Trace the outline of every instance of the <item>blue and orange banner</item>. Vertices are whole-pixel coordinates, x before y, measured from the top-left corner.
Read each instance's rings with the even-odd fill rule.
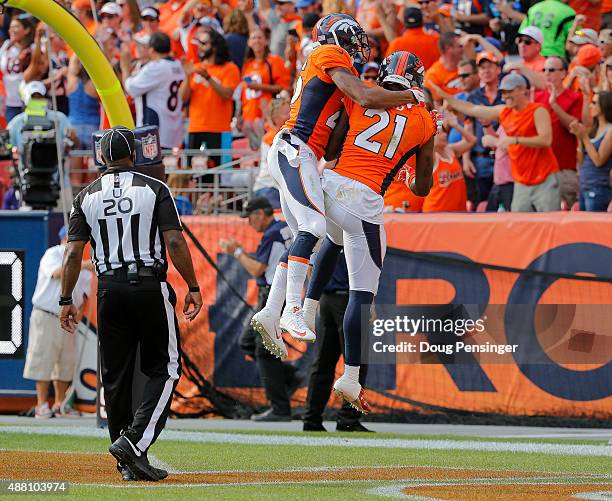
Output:
[[[580,281],[543,274],[515,273],[460,263],[466,261],[534,271],[609,277],[612,258],[612,218],[605,214],[571,213],[521,214],[391,214],[386,217],[386,229],[389,248],[376,301],[380,304],[414,305],[425,304],[533,305],[537,304],[578,305],[612,304],[612,286],[610,282]],[[516,415],[541,415],[608,419],[612,417],[612,362],[575,365],[558,362],[541,366],[517,363],[510,355],[506,364],[457,365],[423,364],[374,365],[370,367],[367,386],[374,390],[369,397],[378,412],[410,411],[427,412],[443,409]],[[203,375],[218,389],[252,405],[265,404],[254,363],[245,359],[238,346],[238,338],[251,311],[190,243],[206,306],[203,314],[191,324],[180,321],[184,349]],[[232,256],[221,253],[218,244],[220,238],[236,238],[248,251],[256,248],[259,237],[240,217],[185,217],[185,223],[216,262],[233,288],[252,306],[256,302],[256,285]],[[304,344],[291,341],[290,357],[295,364],[308,366],[314,353]],[[169,276],[181,302],[187,290],[173,269]],[[178,389],[186,398],[197,393],[196,388],[183,377]],[[174,409],[193,409],[192,404],[175,398]],[[303,402],[306,393],[304,387],[294,395],[295,403]],[[514,335],[506,332],[508,340]]]

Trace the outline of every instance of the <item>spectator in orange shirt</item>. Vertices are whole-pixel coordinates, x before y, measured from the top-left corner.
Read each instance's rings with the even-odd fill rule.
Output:
[[[430,68],[440,56],[440,51],[438,47],[438,43],[440,36],[437,32],[423,30],[423,16],[421,10],[415,7],[407,7],[404,11],[404,15],[403,19],[406,30],[403,35],[391,41],[387,51],[387,56],[393,52],[400,51],[406,51],[418,54],[419,58],[422,62],[426,70]]]
[[[440,57],[425,73],[425,86],[428,87],[430,83],[441,88],[447,93],[453,95],[461,92],[460,82],[458,75],[458,64],[463,55],[463,49],[459,42],[459,35],[453,32],[447,32],[440,35],[439,43]],[[432,94],[434,100],[441,101],[440,96],[434,91]]]
[[[269,42],[262,29],[256,29],[250,33],[247,52],[242,71],[242,77],[243,83],[241,95],[243,129],[249,140],[251,149],[258,150],[265,131],[263,116],[270,100],[275,95],[284,89],[289,91],[290,85],[290,73],[285,67],[284,60],[280,57],[270,53]]]
[[[232,97],[235,89],[240,82],[240,72],[237,66],[230,61],[228,48],[224,37],[215,31],[200,27],[193,39],[199,46],[198,54],[201,62],[195,65],[187,62],[185,66],[186,79],[182,82],[179,92],[183,101],[189,100],[188,149],[198,149],[205,143],[207,149],[220,149],[222,144],[222,133],[231,131],[231,123],[233,112],[233,104]],[[209,157],[215,167],[220,164],[220,155]]]
[[[530,92],[528,80],[522,75],[511,73],[502,79],[500,86],[505,105],[491,106],[476,106],[459,100],[438,88],[438,92],[446,99],[452,107],[472,116],[491,121],[498,119],[508,136],[497,141],[496,147],[507,149],[511,162],[512,175],[515,181],[512,203],[512,211],[526,212],[559,211],[561,198],[558,174],[559,168],[552,149],[552,128],[550,114],[544,105],[530,101]]]
[[[540,53],[544,39],[544,37],[540,29],[534,26],[527,26],[519,31],[515,41],[517,45],[519,54],[523,59],[523,65],[535,72],[543,72],[545,61],[546,59]]]
[[[422,208],[422,212],[466,212],[467,190],[462,168],[458,159],[476,143],[476,137],[458,123],[456,116],[451,113],[447,113],[440,131],[435,135],[434,145],[433,185],[429,193],[425,198]],[[462,141],[448,145],[448,133],[452,127],[462,134]]]

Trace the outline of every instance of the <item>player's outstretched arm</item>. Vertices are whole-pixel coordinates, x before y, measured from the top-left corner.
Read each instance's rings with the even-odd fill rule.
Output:
[[[389,91],[380,87],[367,85],[345,68],[339,67],[328,70],[328,73],[340,91],[341,91],[361,106],[365,108],[386,109],[411,103],[417,105],[417,101],[411,91]]]
[[[446,101],[454,109],[469,116],[489,121],[498,120],[500,114],[504,107],[504,105],[488,106],[475,105],[466,101],[459,100],[436,85],[429,81],[426,83],[426,87],[430,87]]]
[[[410,188],[415,195],[423,197],[428,195],[433,183],[433,176],[432,178],[433,165],[434,136],[432,136],[427,143],[420,148],[416,155],[416,177]]]
[[[345,140],[349,127],[348,116],[344,108],[342,110],[335,127],[330,136],[324,156],[324,158],[327,162],[337,159],[342,146]]]

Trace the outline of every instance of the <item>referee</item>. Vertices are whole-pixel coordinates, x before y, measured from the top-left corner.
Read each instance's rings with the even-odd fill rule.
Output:
[[[77,325],[77,309],[72,303],[72,292],[78,277],[85,243],[91,241],[92,259],[98,278],[97,323],[101,357],[102,379],[105,395],[110,437],[113,442],[109,450],[118,461],[117,467],[124,480],[162,480],[168,472],[150,466],[146,453],[161,432],[166,422],[172,395],[181,372],[178,324],[175,314],[176,296],[166,277],[167,264],[166,247],[173,263],[189,287],[183,310],[186,319],[193,320],[202,308],[202,300],[187,245],[181,232],[182,228],[170,191],[164,183],[134,170],[136,140],[132,130],[119,126],[108,130],[101,140],[101,152],[107,171],[77,195],[72,208],[61,282],[60,322],[63,329],[73,334]],[[132,382],[137,347],[141,355],[140,368],[148,379],[136,413],[132,414]]]

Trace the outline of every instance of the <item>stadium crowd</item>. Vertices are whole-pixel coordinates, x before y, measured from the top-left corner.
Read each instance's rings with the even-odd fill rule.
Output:
[[[158,124],[163,148],[231,149],[233,138],[244,137],[249,148],[261,153],[254,195],[267,197],[275,208],[279,208],[278,192],[266,168],[266,154],[275,135],[289,115],[290,96],[299,82],[299,70],[313,47],[310,32],[321,15],[339,11],[353,15],[369,35],[370,61],[358,68],[362,79],[375,82],[381,60],[393,51],[406,50],[417,54],[425,68],[425,84],[444,120],[435,142],[434,187],[426,198],[415,197],[399,177],[384,197],[389,211],[490,211],[609,210],[612,136],[612,0],[514,0],[453,0],[449,4],[439,0],[192,0],[146,0],[56,0],[70,10],[97,41],[114,68],[133,107],[137,125]],[[68,117],[76,145],[82,149],[92,149],[91,132],[109,126],[93,85],[76,54],[53,31],[27,13],[8,7],[0,17],[0,60],[2,104],[0,126],[11,128],[11,121],[21,113],[34,88],[24,84],[41,81],[45,88],[36,94],[53,96],[58,110]],[[187,214],[204,210],[192,193],[183,190],[202,180],[179,174],[170,176],[168,183],[175,191],[180,211]],[[5,194],[3,208],[16,208],[14,188]],[[222,155],[210,155],[207,166],[221,165]]]

